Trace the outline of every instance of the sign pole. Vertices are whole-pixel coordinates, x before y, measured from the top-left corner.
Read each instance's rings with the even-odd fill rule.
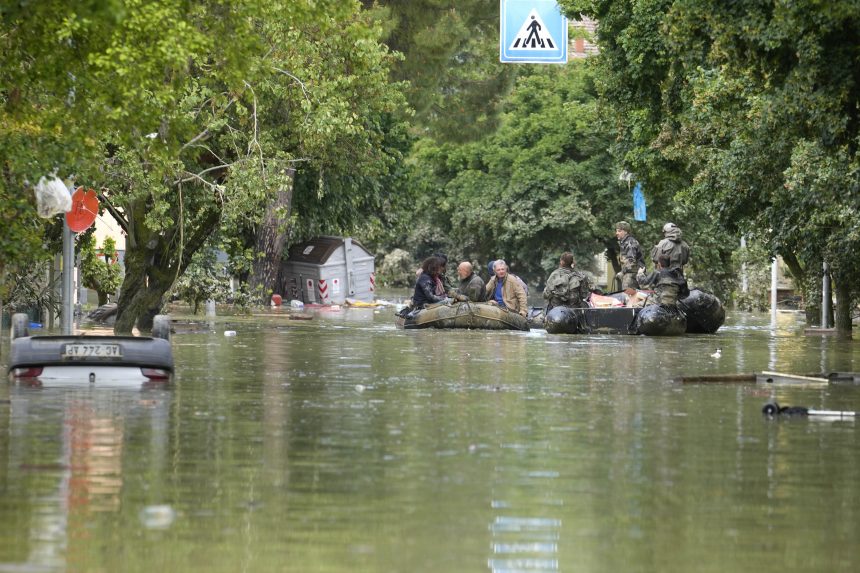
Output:
[[[73,233],[67,221],[64,218],[63,231],[63,252],[62,295],[62,312],[61,319],[63,334],[68,335],[72,335],[74,330],[73,325],[73,278],[74,256],[74,238]]]

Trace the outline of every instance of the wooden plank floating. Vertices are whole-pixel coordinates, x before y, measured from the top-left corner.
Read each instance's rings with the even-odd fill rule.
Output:
[[[799,384],[860,383],[860,373],[846,372],[795,374],[764,371],[760,373],[711,374],[707,375],[687,376],[676,377],[672,380],[677,383],[687,384],[710,383],[749,383],[772,384]]]
[[[752,373],[741,373],[737,374],[724,374],[708,375],[690,376],[676,377],[673,381],[685,384],[698,383],[752,383],[756,382],[756,374]]]
[[[777,384],[829,384],[831,380],[820,375],[811,376],[774,372],[764,371],[756,375],[756,382],[760,383]]]

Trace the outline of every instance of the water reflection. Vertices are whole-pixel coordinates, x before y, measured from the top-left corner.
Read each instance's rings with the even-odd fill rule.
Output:
[[[317,312],[311,321],[290,321],[285,314],[222,318],[176,334],[173,343],[178,370],[174,387],[164,391],[92,392],[6,387],[10,403],[0,408],[0,569],[151,570],[154,557],[164,570],[251,571],[728,571],[849,571],[860,565],[857,433],[854,423],[763,419],[760,410],[766,399],[827,409],[858,410],[858,386],[758,386],[747,384],[678,385],[676,376],[760,371],[819,372],[856,370],[856,344],[825,337],[804,337],[796,314],[772,329],[767,315],[734,315],[717,335],[665,339],[616,336],[583,337],[511,332],[402,331],[394,329],[391,312],[346,308],[339,312]]]
[[[140,455],[140,449],[128,450],[130,443],[140,441],[142,431],[148,435],[153,462],[148,469],[157,473],[164,461],[169,393],[162,391],[123,390],[112,388],[47,389],[29,386],[10,386],[8,423],[4,435],[9,445],[4,461],[4,499],[4,513],[13,508],[18,517],[10,531],[5,531],[3,547],[14,546],[23,570],[62,570],[69,568],[89,569],[92,562],[89,547],[104,521],[100,514],[108,515],[108,521],[114,521],[123,508],[123,491],[126,486],[124,464]],[[9,553],[3,550],[4,561],[9,562]]]

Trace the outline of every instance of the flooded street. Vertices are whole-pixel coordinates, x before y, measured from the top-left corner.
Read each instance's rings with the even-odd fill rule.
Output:
[[[801,315],[784,313],[772,329],[769,316],[729,312],[727,324],[716,334],[676,337],[548,335],[544,332],[395,330],[392,308],[317,312],[311,321],[287,320],[286,314],[216,319],[178,326],[172,340],[177,371],[172,386],[141,389],[0,387],[0,571],[327,571],[570,571],[593,572],[857,571],[860,567],[860,444],[856,422],[809,419],[766,420],[760,410],[772,395],[782,404],[833,410],[860,410],[860,385],[679,384],[676,376],[765,371],[804,373],[860,370],[858,343],[804,335]],[[5,332],[0,363],[5,374],[9,340]]]

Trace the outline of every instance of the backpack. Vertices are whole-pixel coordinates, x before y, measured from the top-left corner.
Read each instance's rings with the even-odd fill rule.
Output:
[[[563,303],[569,303],[573,292],[580,287],[580,277],[575,273],[556,272],[552,274],[549,278],[546,285],[546,292],[549,296],[549,298],[557,300]]]

